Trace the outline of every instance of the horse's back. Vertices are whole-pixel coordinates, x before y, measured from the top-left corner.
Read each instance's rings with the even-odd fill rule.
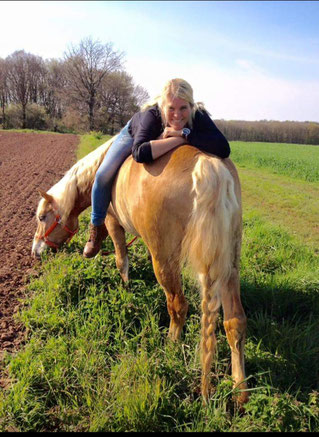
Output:
[[[147,239],[147,234],[154,232],[155,227],[160,234],[162,227],[168,228],[182,222],[186,213],[190,211],[192,202],[190,201],[192,182],[192,173],[196,160],[196,155],[200,152],[195,148],[186,145],[164,155],[151,163],[142,164],[135,162],[131,156],[123,163],[113,186],[112,199],[113,209],[125,228],[134,228],[138,234]]]
[[[193,207],[193,184],[192,175],[199,156],[210,156],[191,146],[186,145],[177,148],[148,164],[141,164],[134,161],[130,155],[120,169],[113,187],[112,198],[112,205],[116,215],[123,227],[127,230],[141,236],[148,245],[156,241],[164,245],[163,236],[169,235],[171,240],[167,244],[172,245],[182,238]],[[219,163],[223,162],[228,170],[236,176],[236,170],[230,159],[222,160],[215,158]],[[157,236],[162,236],[161,242]]]

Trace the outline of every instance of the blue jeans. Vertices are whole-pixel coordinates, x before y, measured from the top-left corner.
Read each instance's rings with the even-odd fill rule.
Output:
[[[94,183],[92,188],[91,199],[92,203],[91,222],[93,225],[98,226],[104,222],[111,198],[112,185],[117,172],[121,165],[131,153],[133,142],[133,138],[128,131],[130,120],[119,134],[108,150],[101,165],[100,166],[96,174]]]

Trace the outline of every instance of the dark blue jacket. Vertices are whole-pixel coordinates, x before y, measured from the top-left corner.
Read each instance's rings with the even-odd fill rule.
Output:
[[[134,140],[132,150],[132,154],[135,161],[140,162],[149,162],[153,161],[151,149],[150,141],[157,139],[164,129],[162,122],[160,111],[157,104],[144,111],[140,111],[133,116],[130,123],[129,131]],[[203,151],[213,154],[221,158],[229,157],[230,149],[228,141],[216,126],[206,111],[201,111],[197,110],[193,122],[193,126],[190,133],[187,138],[187,143],[192,145]]]

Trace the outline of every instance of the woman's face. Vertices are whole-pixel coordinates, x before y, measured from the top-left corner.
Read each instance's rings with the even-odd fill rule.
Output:
[[[181,130],[186,125],[190,118],[191,114],[191,108],[190,104],[186,100],[176,97],[171,97],[169,96],[166,101],[165,109],[165,113],[168,126],[172,127],[176,130]]]

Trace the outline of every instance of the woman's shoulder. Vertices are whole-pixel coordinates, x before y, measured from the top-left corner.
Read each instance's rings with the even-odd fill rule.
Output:
[[[161,116],[160,111],[158,105],[159,104],[155,104],[151,106],[150,106],[143,111],[142,109],[141,113],[143,114],[144,113],[148,113],[154,115],[155,117],[159,117]]]
[[[157,104],[155,104],[139,112],[139,119],[140,123],[145,124],[155,124],[153,123],[160,125],[161,123],[161,115],[160,110]]]
[[[204,106],[201,106],[197,108],[195,112],[195,117],[200,118],[205,118],[210,117],[210,113],[208,111]]]
[[[160,113],[157,105],[153,105],[146,108],[142,109],[134,114],[132,118],[133,123],[139,123],[151,120],[157,119],[160,117]]]
[[[143,137],[143,141],[145,140],[154,139],[153,136],[157,137],[160,133],[162,124],[161,117],[159,109],[157,105],[153,105],[135,114],[132,118],[130,125],[131,134],[135,137],[137,134],[139,139],[140,133]]]
[[[198,124],[210,124],[212,121],[211,115],[210,114],[206,108],[202,107],[196,109],[193,120],[193,123]]]

